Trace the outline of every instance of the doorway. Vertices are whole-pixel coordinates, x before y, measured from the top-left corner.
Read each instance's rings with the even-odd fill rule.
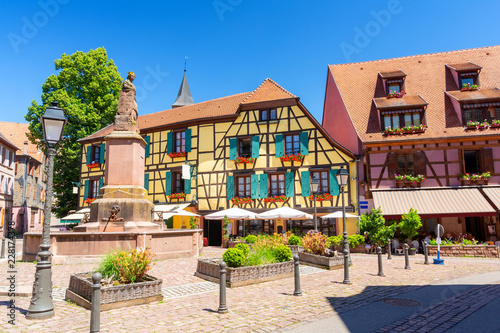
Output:
[[[220,220],[205,220],[205,222],[206,228],[205,228],[209,246],[221,246],[222,244],[222,221]]]
[[[481,217],[467,217],[465,218],[466,226],[466,233],[468,234],[470,233],[476,240],[481,241],[485,241],[486,239],[483,224],[484,226],[484,224]]]

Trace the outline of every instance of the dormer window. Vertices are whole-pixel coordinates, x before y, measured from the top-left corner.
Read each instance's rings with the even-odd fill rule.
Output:
[[[460,75],[460,82],[461,90],[464,91],[473,90],[477,90],[479,87],[477,82],[478,74],[479,73],[463,73],[461,74]]]
[[[400,82],[396,82],[394,83],[390,83],[388,84],[388,88],[389,94],[394,93],[400,93],[401,91],[401,84]]]
[[[459,90],[463,91],[476,90],[479,88],[479,74],[482,68],[482,67],[478,65],[471,62],[465,62],[467,63],[450,64],[446,64],[447,67],[452,70],[452,74],[458,86]]]
[[[404,82],[406,75],[402,70],[396,70],[398,71],[384,72],[379,72],[379,76],[381,77],[384,82],[385,95],[390,98],[395,97],[401,97],[405,94],[404,87]]]

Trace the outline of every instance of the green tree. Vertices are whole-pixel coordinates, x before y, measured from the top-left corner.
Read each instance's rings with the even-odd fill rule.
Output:
[[[362,215],[360,219],[360,229],[362,233],[367,232],[374,245],[382,246],[386,245],[389,239],[393,238],[396,231],[397,226],[396,222],[390,225],[386,225],[386,221],[382,215],[382,211],[380,207],[376,208],[378,209],[372,208],[371,212],[368,212]]]
[[[40,122],[40,117],[52,101],[58,101],[63,109],[68,121],[63,133],[63,138],[59,144],[54,164],[54,196],[57,201],[54,211],[58,218],[66,215],[68,211],[77,207],[77,196],[72,193],[72,182],[79,181],[81,146],[77,141],[112,123],[117,109],[118,100],[122,79],[113,60],[108,59],[106,50],[102,47],[85,53],[78,51],[71,55],[63,54],[60,59],[55,60],[55,69],[60,71],[55,75],[49,76],[42,85],[41,105],[33,100],[25,117],[29,124],[30,132],[28,136],[31,142],[41,144],[43,137],[42,126]]]
[[[412,238],[418,234],[418,230],[422,227],[421,219],[416,210],[411,207],[409,213],[403,214],[400,224],[399,222],[399,226],[401,233],[407,237],[408,243],[411,242]]]

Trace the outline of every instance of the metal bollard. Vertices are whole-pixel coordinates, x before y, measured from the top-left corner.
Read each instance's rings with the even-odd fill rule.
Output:
[[[390,239],[389,238],[388,245],[388,255],[387,259],[392,259],[392,253],[391,253],[392,251],[391,246],[392,248],[391,244],[392,240]]]
[[[428,256],[428,252],[427,245],[424,241],[424,255],[425,259],[424,263],[425,265],[429,265]]]
[[[220,305],[219,303],[218,313],[227,313],[228,309],[226,305],[226,270],[227,264],[223,261],[221,261],[220,266]]]
[[[294,265],[294,279],[295,285],[294,296],[302,296],[302,293],[300,289],[300,279],[299,262],[299,258],[297,254],[295,254],[293,255]]]
[[[385,276],[384,272],[383,274],[382,259],[382,250],[380,246],[378,248],[377,246],[378,262],[378,276],[386,277]]]
[[[409,258],[409,248],[408,244],[404,244],[405,263],[405,269],[406,269],[410,270],[411,268],[410,269]]]
[[[92,297],[91,310],[90,331],[91,333],[96,332],[100,332],[100,313],[101,285],[102,275],[97,272],[92,275],[93,286],[92,284]]]
[[[1,250],[1,254],[0,259],[1,259],[5,258],[5,237],[2,238]]]

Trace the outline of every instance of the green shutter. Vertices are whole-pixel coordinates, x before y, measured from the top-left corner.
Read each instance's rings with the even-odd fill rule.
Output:
[[[167,135],[167,154],[169,154],[173,152],[173,132],[169,132]]]
[[[88,198],[89,190],[90,183],[89,180],[85,180],[84,185],[84,200],[86,200]]]
[[[105,145],[106,147],[105,143],[101,143],[100,150],[100,162],[98,163],[103,164],[104,164],[105,160]]]
[[[309,138],[308,137],[309,132],[301,132],[300,135],[300,153],[303,155],[308,155],[309,152],[308,147]]]
[[[147,189],[145,190],[149,192],[149,173],[145,173],[144,178],[144,188]]]
[[[260,141],[260,136],[256,135],[252,137],[252,158],[257,158],[259,157]]]
[[[251,177],[251,199],[258,199],[259,197],[259,175],[255,174],[252,174]]]
[[[310,196],[310,172],[308,171],[304,171],[302,172],[301,173],[301,179],[302,195],[303,197],[307,197]]]
[[[145,152],[145,156],[147,159],[150,155],[150,136],[145,136],[144,139],[146,141]]]
[[[263,199],[268,197],[268,175],[264,173],[260,175],[260,198],[262,198]]]
[[[235,138],[231,138],[229,139],[230,143],[230,160],[236,160],[237,156],[237,139]]]
[[[165,177],[165,193],[167,196],[172,194],[172,175],[170,171],[167,171]]]
[[[294,172],[286,172],[285,177],[285,192],[287,197],[294,197],[295,194],[294,189]]]
[[[186,129],[185,134],[185,152],[191,152],[191,129]]]
[[[187,179],[184,179],[184,193],[186,194],[190,194],[191,192],[191,178]]]
[[[330,193],[332,196],[336,196],[339,195],[340,192],[339,187],[336,176],[338,169],[331,169],[330,172]]]
[[[91,159],[92,157],[92,145],[89,145],[87,148],[87,150],[86,155],[87,155],[86,159],[86,163],[87,165],[92,163]]]
[[[99,178],[98,185],[98,193],[99,191],[103,186],[103,178]]]
[[[283,136],[282,134],[278,134],[276,135],[275,136],[275,156],[278,158],[283,156]]]
[[[231,200],[234,196],[235,191],[234,184],[234,176],[227,176],[227,183],[226,188],[227,200]]]

